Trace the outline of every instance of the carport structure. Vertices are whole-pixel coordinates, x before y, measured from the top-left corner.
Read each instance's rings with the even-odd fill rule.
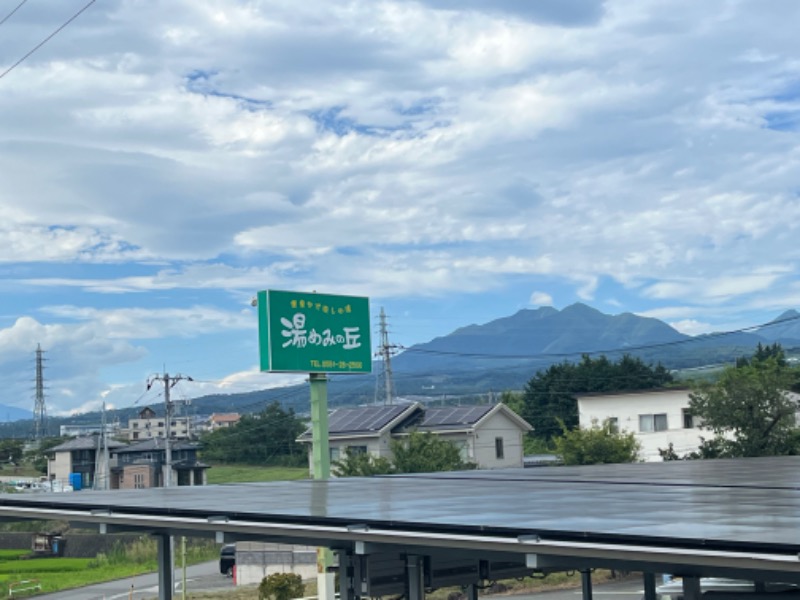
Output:
[[[159,541],[160,599],[172,598],[169,535],[214,536],[219,540],[257,540],[328,546],[339,554],[341,600],[403,593],[407,600],[422,600],[427,589],[461,584],[475,600],[481,583],[500,578],[578,569],[584,576],[584,598],[591,598],[590,572],[594,567],[643,572],[645,596],[655,598],[655,573],[683,575],[685,600],[696,600],[700,593],[699,576],[714,576],[753,580],[757,590],[764,582],[800,582],[800,456],[771,458],[459,472],[421,475],[77,493],[0,496],[0,519],[59,519],[99,528],[100,532],[139,531],[156,535]]]

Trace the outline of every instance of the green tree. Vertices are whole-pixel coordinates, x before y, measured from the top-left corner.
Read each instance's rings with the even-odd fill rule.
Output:
[[[23,456],[24,446],[24,441],[20,439],[11,439],[9,438],[0,440],[0,462],[6,462],[14,464],[18,464],[21,460]]]
[[[554,439],[556,451],[566,465],[583,465],[637,462],[640,446],[633,433],[627,432],[623,433],[619,432],[607,421],[600,425],[594,421],[590,429],[576,429],[571,431],[564,428],[562,435]]]
[[[579,425],[576,394],[650,389],[664,386],[673,381],[670,373],[661,365],[654,366],[646,364],[640,359],[626,355],[614,364],[604,356],[593,359],[585,354],[578,363],[565,362],[551,366],[544,371],[538,372],[528,383],[524,391],[522,407],[518,413],[533,426],[532,437],[542,440],[547,444],[562,433],[563,426],[572,431]]]
[[[690,411],[701,419],[702,427],[713,432],[716,438],[703,442],[714,446],[718,455],[734,457],[761,456],[787,454],[795,452],[795,416],[796,406],[790,397],[788,390],[796,380],[796,373],[783,365],[779,356],[771,356],[763,360],[754,359],[750,364],[726,369],[716,383],[699,384],[690,395]]]
[[[774,343],[771,345],[763,345],[759,341],[755,353],[750,357],[743,357],[737,358],[736,363],[737,368],[745,367],[758,362],[763,362],[771,358],[775,358],[780,367],[786,367],[787,363],[784,351],[780,343]]]
[[[264,464],[269,465],[298,466],[304,464],[307,459],[307,452],[304,446],[295,440],[305,429],[305,424],[297,418],[292,410],[284,410],[277,401],[266,407],[262,412],[254,415],[244,415],[235,426],[216,430],[201,437],[202,455],[207,460],[229,463]]]
[[[390,460],[384,457],[375,457],[366,452],[357,452],[347,449],[343,458],[332,463],[333,470],[337,477],[369,476],[389,474],[395,471]]]
[[[305,587],[299,574],[289,573],[274,573],[262,579],[258,589],[258,596],[259,600],[290,600],[303,597],[305,591]]]
[[[476,464],[462,460],[459,449],[452,443],[429,432],[423,433],[414,431],[410,433],[406,438],[392,441],[393,465],[396,473],[422,473],[474,469]]]

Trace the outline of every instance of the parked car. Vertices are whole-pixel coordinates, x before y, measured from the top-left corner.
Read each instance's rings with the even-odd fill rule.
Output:
[[[751,581],[722,578],[700,578],[700,590],[703,595],[709,593],[713,596],[715,592],[731,595],[737,593],[749,595],[755,599],[756,585]],[[658,600],[683,600],[683,581],[678,578],[656,587],[656,596]],[[776,583],[770,582],[765,584],[764,593],[777,593],[797,590],[797,586],[790,583]]]
[[[220,551],[220,558],[219,563],[220,573],[221,573],[229,577],[233,576],[234,569],[236,561],[236,548],[235,544],[227,544],[222,547]]]

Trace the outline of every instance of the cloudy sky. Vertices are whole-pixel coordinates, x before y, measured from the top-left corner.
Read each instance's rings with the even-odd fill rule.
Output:
[[[5,404],[32,408],[35,348],[46,349],[48,412],[95,409],[104,398],[116,407],[154,400],[143,395],[146,377],[161,370],[193,376],[199,383],[178,386],[187,398],[215,391],[236,392],[285,384],[286,376],[258,373],[257,316],[249,301],[261,289],[307,290],[370,296],[373,314],[385,307],[393,341],[406,346],[527,308],[583,302],[609,314],[630,312],[659,318],[690,334],[761,324],[800,304],[800,47],[797,43],[800,3],[790,0],[352,0],[100,0],[0,81],[0,376]],[[0,74],[84,6],[87,0],[29,0],[0,25]],[[20,3],[0,0],[0,21]]]

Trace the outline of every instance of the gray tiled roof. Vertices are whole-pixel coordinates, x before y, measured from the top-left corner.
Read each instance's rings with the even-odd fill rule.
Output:
[[[74,438],[66,442],[46,450],[50,453],[73,451],[98,449],[99,445],[99,436],[87,436]],[[127,444],[108,438],[107,443],[108,448],[112,449],[124,447]]]

